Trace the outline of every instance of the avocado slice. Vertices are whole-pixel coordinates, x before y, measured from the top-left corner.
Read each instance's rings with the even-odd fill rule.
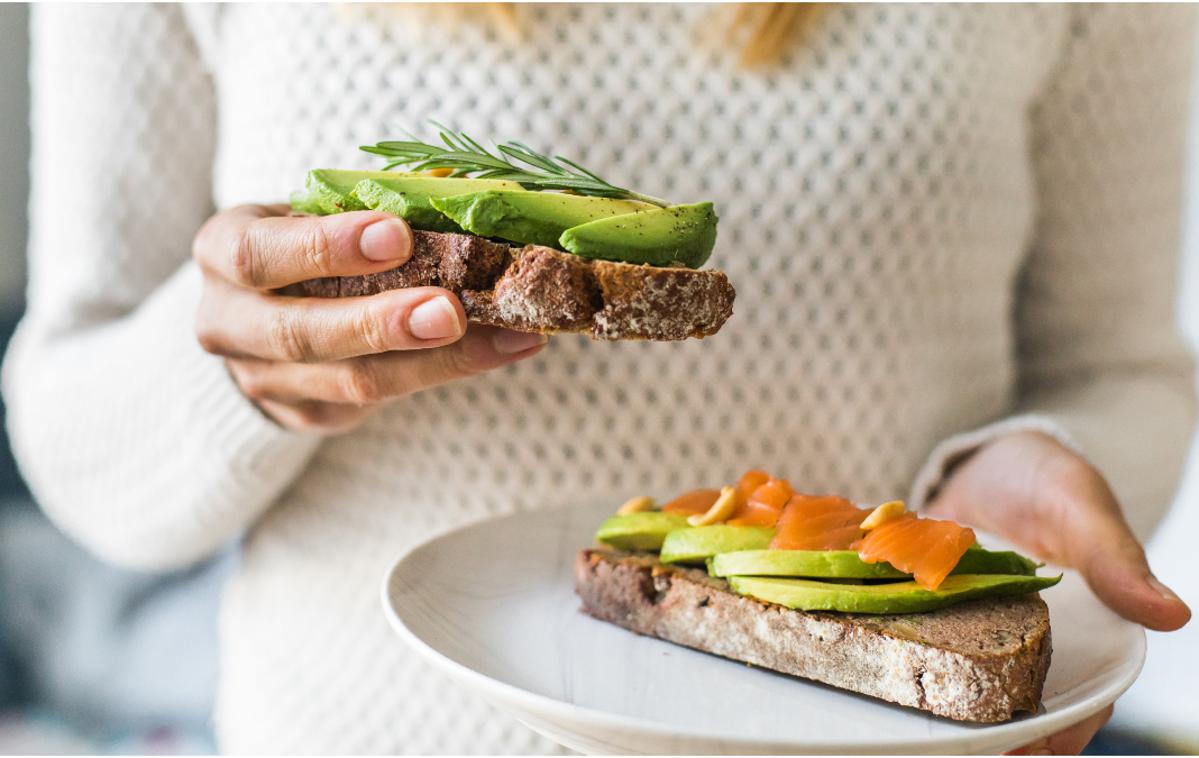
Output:
[[[360,182],[355,186],[354,193],[369,209],[388,212],[403,218],[414,228],[431,231],[446,232],[460,232],[465,231],[459,225],[434,208],[431,201],[435,197],[448,197],[491,189],[524,192],[519,184],[505,180],[471,179],[447,177],[443,178],[419,175],[412,175],[394,178],[368,179]]]
[[[524,191],[518,183],[503,180],[438,177],[427,174],[392,171],[369,171],[330,169],[315,169],[308,173],[305,192],[294,194],[291,199],[292,207],[297,211],[324,215],[354,210],[375,209],[391,212],[404,218],[418,228],[417,223],[426,220],[446,226],[445,232],[462,230],[432,208],[427,201],[429,195],[449,196],[492,189],[501,190]],[[411,204],[418,209],[412,219],[404,212]]]
[[[971,599],[1025,594],[1045,589],[1058,583],[1062,576],[1046,577],[988,574],[959,574],[947,577],[935,591],[927,590],[912,581],[877,584],[837,584],[806,579],[745,577],[735,576],[728,579],[731,587],[738,593],[793,609],[809,611],[817,610],[877,614],[897,614],[926,612]]]
[[[585,257],[615,259],[631,263],[663,266],[680,264],[699,269],[708,259],[715,245],[717,218],[712,203],[703,203],[646,209],[639,212],[591,221],[565,230],[558,241],[563,249]]]
[[[682,514],[653,511],[645,511],[624,515],[617,515],[610,517],[602,523],[595,535],[597,542],[622,550],[654,551],[660,549],[667,534],[677,529],[688,527],[686,516]]]
[[[663,563],[693,563],[702,564],[707,559],[718,554],[750,550],[765,550],[774,535],[775,529],[766,527],[718,525],[683,528],[669,533],[662,544],[660,559]]]
[[[957,574],[1000,574],[1034,576],[1037,569],[1042,565],[1014,551],[990,551],[975,545],[967,549],[952,573]]]
[[[374,179],[394,176],[394,172],[329,169],[314,169],[308,173],[306,181],[306,195],[292,195],[292,207],[297,211],[326,215],[346,211],[365,210],[366,206],[354,195],[354,189],[359,182],[365,179]]]
[[[482,236],[499,238],[518,243],[535,244],[558,248],[560,236],[570,228],[599,219],[630,213],[655,207],[644,202],[550,192],[498,191],[489,190],[450,197],[431,198],[432,206],[454,221],[464,230]]]
[[[326,215],[324,208],[318,200],[305,190],[294,192],[290,195],[289,203],[293,210],[299,213],[315,215]]]
[[[888,563],[868,563],[861,560],[855,551],[767,550],[724,552],[714,555],[710,563],[712,576],[725,577],[738,575],[747,576],[886,579],[911,578]],[[950,574],[974,574],[1035,575],[1037,564],[1012,551],[990,551],[974,546],[967,550]]]
[[[777,577],[903,579],[911,577],[886,563],[869,564],[861,560],[855,551],[845,550],[792,550],[764,549],[720,553],[713,556],[710,563],[710,574],[719,577],[742,576]]]

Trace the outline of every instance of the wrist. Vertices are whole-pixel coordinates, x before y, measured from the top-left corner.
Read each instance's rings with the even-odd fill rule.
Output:
[[[933,448],[924,464],[917,472],[913,480],[909,496],[909,503],[913,509],[920,509],[937,497],[943,496],[950,476],[954,475],[976,458],[979,453],[988,448],[994,443],[1028,432],[1038,433],[1037,441],[1043,437],[1056,441],[1061,447],[1078,453],[1078,446],[1064,428],[1051,418],[1033,414],[1008,417],[946,438]]]

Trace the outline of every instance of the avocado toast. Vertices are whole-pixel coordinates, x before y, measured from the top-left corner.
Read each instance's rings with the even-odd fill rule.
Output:
[[[991,723],[1009,720],[1018,711],[1037,711],[1052,652],[1048,608],[1036,593],[1057,583],[1060,577],[1037,577],[1038,564],[1012,551],[988,551],[975,544],[973,531],[949,522],[921,518],[894,502],[862,510],[840,498],[815,497],[792,492],[788,483],[751,470],[735,486],[690,492],[656,509],[648,497],[628,502],[595,535],[601,547],[580,551],[575,564],[575,587],[586,613],[638,633],[962,721]]]
[[[413,257],[399,267],[380,274],[320,279],[293,285],[285,294],[325,297],[361,296],[401,287],[442,286],[460,297],[469,321],[523,331],[585,333],[597,339],[678,340],[715,334],[731,314],[735,291],[722,271],[701,269],[715,245],[717,217],[711,203],[673,204],[612,185],[567,159],[542,155],[519,143],[504,143],[489,151],[464,134],[440,128],[444,147],[418,141],[382,142],[361,149],[388,158],[387,171],[310,170],[304,190],[291,198],[295,212],[320,215],[367,209],[391,213],[405,219],[414,231]],[[393,171],[400,164],[413,171]]]

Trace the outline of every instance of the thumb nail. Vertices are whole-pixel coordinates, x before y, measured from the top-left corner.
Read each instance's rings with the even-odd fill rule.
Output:
[[[463,325],[459,320],[457,311],[446,296],[438,296],[419,305],[410,312],[407,324],[409,333],[419,339],[442,339],[460,336],[464,330]]]
[[[371,224],[362,231],[359,242],[359,248],[362,255],[372,261],[398,261],[407,259],[411,255],[412,236],[408,226],[398,219],[384,219]]]
[[[1147,579],[1147,583],[1161,596],[1168,601],[1175,602],[1182,602],[1180,597],[1170,589],[1163,584],[1154,576],[1150,575]]]

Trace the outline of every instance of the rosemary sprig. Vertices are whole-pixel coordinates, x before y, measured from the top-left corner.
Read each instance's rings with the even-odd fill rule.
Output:
[[[523,143],[512,141],[496,144],[493,153],[463,132],[453,130],[433,121],[444,146],[427,143],[409,133],[409,139],[401,141],[383,141],[359,149],[386,158],[385,171],[402,165],[413,172],[448,168],[453,176],[467,176],[511,180],[530,190],[567,190],[583,195],[637,200],[663,207],[670,205],[668,201],[645,195],[613,185],[575,162],[559,155],[549,156],[538,152]]]

